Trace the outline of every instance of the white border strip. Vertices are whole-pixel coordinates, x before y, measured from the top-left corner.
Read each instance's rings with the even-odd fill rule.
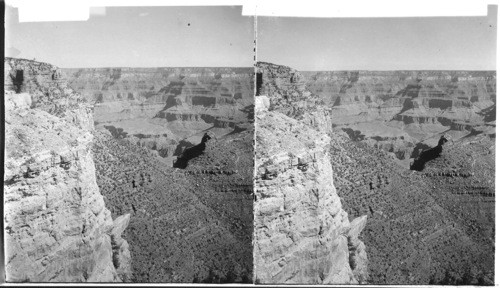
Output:
[[[487,16],[487,5],[498,5],[498,0],[332,0],[292,0],[284,2],[277,0],[212,0],[208,1],[196,0],[128,0],[74,0],[70,1],[64,0],[7,0],[5,4],[19,8],[19,22],[60,21],[88,21],[90,7],[137,6],[243,6],[242,16],[255,16],[316,17],[425,17],[448,16]]]

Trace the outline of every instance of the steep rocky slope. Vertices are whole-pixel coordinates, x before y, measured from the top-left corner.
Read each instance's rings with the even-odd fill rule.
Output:
[[[185,148],[198,144],[205,130],[211,130],[214,134],[221,136],[242,128],[249,128],[249,109],[253,102],[253,74],[251,68],[206,68],[108,68],[86,69],[63,69],[68,76],[70,85],[90,101],[96,103],[94,113],[97,129],[104,128],[109,130],[117,137],[124,138],[135,144],[148,148],[160,156],[168,159],[169,164],[174,156],[179,156]]]
[[[61,78],[57,68],[49,64],[20,59],[5,58],[5,129],[4,216],[6,259],[6,280],[10,282],[92,282],[127,281],[130,275],[130,256],[127,243],[120,235],[127,226],[129,215],[120,216],[113,220],[96,183],[94,162],[91,154],[93,125],[91,109]]]
[[[370,283],[409,284],[448,283],[444,279],[452,278],[465,284],[492,283],[494,270],[493,243],[491,239],[494,227],[494,183],[490,181],[494,174],[494,165],[481,169],[481,173],[470,171],[468,167],[461,171],[456,170],[461,166],[449,163],[456,161],[447,160],[448,150],[460,154],[462,159],[471,163],[479,154],[489,158],[489,149],[479,153],[463,153],[452,148],[454,144],[450,141],[445,144],[440,158],[426,163],[424,171],[420,172],[403,169],[385,152],[361,142],[354,142],[347,135],[336,132],[332,134],[331,151],[335,185],[339,188],[339,194],[347,212],[354,217],[366,214],[370,215],[367,225],[361,236],[366,245],[369,258]],[[490,182],[468,177],[473,173],[478,176],[488,174]],[[435,160],[446,164],[436,168]],[[468,146],[472,151],[477,150],[476,146]]]
[[[257,66],[257,88],[260,95],[256,100],[256,162],[254,216],[254,240],[255,282],[260,283],[332,284],[365,283],[368,276],[367,267],[368,262],[364,244],[357,238],[366,223],[366,216],[349,221],[347,214],[342,207],[334,185],[329,152],[330,139],[327,134],[330,130],[328,109],[318,106],[318,99],[305,90],[299,73],[288,67],[259,62]]]
[[[332,108],[332,123],[347,132],[351,137],[375,147],[395,154],[398,159],[407,160],[414,157],[414,147],[421,145],[426,145],[438,138],[438,134],[448,130],[452,131],[450,137],[457,138],[464,136],[475,127],[481,126],[490,121],[494,120],[496,92],[496,75],[494,71],[369,71],[328,72],[303,72],[307,89],[318,96]]]
[[[94,149],[98,174],[97,182],[113,215],[131,213],[130,227],[125,231],[125,237],[131,246],[133,282],[248,282],[252,272],[251,244],[252,226],[252,184],[251,180],[252,160],[251,132],[230,136],[226,139],[211,139],[202,155],[190,160],[186,169],[170,168],[143,148],[122,139],[116,139],[107,133],[96,131],[96,141]]]
[[[366,245],[369,276],[367,283],[381,284],[493,284],[494,274],[494,156],[495,122],[485,116],[486,123],[460,134],[449,131],[445,133],[435,132],[436,136],[428,141],[428,145],[417,147],[422,150],[436,146],[439,138],[444,135],[450,140],[443,145],[441,156],[425,163],[425,168],[420,172],[403,169],[390,153],[379,149],[366,141],[355,141],[363,135],[344,129],[333,129],[329,135],[331,140],[330,145],[331,166],[333,171],[333,184],[337,189],[343,207],[351,219],[368,214],[366,225],[359,237]],[[261,87],[265,87],[265,81],[275,83],[274,79],[263,78]],[[290,74],[282,73],[281,79],[293,79]],[[283,143],[294,142],[285,137]],[[378,125],[366,126],[367,131]],[[285,67],[280,71],[294,71]],[[291,129],[285,126],[281,133]],[[311,143],[316,137],[307,138]],[[273,145],[278,145],[279,137]],[[298,143],[292,147],[301,147]]]

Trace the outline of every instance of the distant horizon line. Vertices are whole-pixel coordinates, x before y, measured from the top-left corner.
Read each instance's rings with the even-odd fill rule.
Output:
[[[261,63],[270,64],[281,66],[285,66],[298,71],[301,72],[338,72],[355,71],[378,72],[383,72],[406,71],[484,71],[486,72],[497,71],[497,68],[491,69],[448,69],[450,68],[444,69],[394,69],[390,70],[382,69],[339,69],[325,70],[323,69],[317,70],[299,69],[292,66],[280,64],[276,64],[275,62],[263,61],[257,61],[257,63]]]
[[[464,71],[487,72],[495,72],[498,70],[486,69],[395,69],[391,70],[369,69],[343,69],[321,70],[302,70],[294,68],[290,66],[285,65],[275,64],[281,66],[286,66],[300,72],[346,72],[350,71],[369,72],[392,72],[399,71],[403,72],[414,71]],[[173,68],[256,68],[255,64],[254,66],[113,66],[91,67],[57,67],[61,69],[115,69],[119,68],[140,69],[150,69]]]
[[[60,69],[115,69],[119,68],[138,69],[181,68],[256,68],[256,63],[266,63],[275,65],[288,67],[292,69],[296,70],[300,72],[346,72],[350,71],[377,72],[394,72],[399,71],[403,72],[414,71],[463,71],[486,72],[495,72],[497,71],[496,67],[495,69],[391,69],[393,70],[385,69],[339,69],[323,70],[325,69],[317,70],[304,70],[295,68],[291,66],[264,61],[256,61],[253,66],[103,66],[81,67],[63,67],[53,64],[49,62],[34,60],[32,59],[4,56],[4,59],[15,59],[24,60],[47,64],[55,66]]]

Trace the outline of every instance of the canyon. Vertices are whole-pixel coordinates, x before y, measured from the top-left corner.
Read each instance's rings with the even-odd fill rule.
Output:
[[[133,68],[61,69],[49,64],[22,59],[6,58],[5,83],[7,104],[6,183],[7,275],[8,282],[107,282],[111,281],[140,282],[249,283],[252,277],[252,248],[253,98],[250,68]],[[192,149],[202,144],[203,148],[194,158],[187,156]],[[183,168],[173,168],[177,157],[185,161]],[[128,98],[121,99],[120,92]]]
[[[129,241],[132,260],[132,282],[205,282],[209,283],[250,282],[252,277],[252,212],[253,130],[253,72],[251,68],[187,67],[183,68],[119,68],[63,69],[69,84],[94,106],[95,141],[94,148],[98,184],[113,215],[131,213],[129,228],[125,230],[124,237]]]
[[[306,71],[302,73],[308,91],[317,95],[332,109],[332,122],[336,129],[343,130],[354,140],[364,142],[371,146],[390,152],[405,166],[410,165],[420,149],[431,148],[444,132],[451,139],[459,139],[478,129],[483,129],[488,125],[494,125],[496,106],[496,75],[494,71]]]
[[[49,64],[20,59],[5,58],[5,137],[4,214],[6,265],[6,281],[11,282],[116,282],[127,281],[131,276],[129,244],[121,237],[130,219],[130,214],[111,216],[97,185],[92,151],[93,131],[92,113],[88,104],[60,78],[60,70]]]
[[[126,213],[131,215],[129,228],[124,231],[124,236],[130,244],[130,249],[132,260],[132,282],[193,283],[201,283],[250,282],[252,273],[252,191],[253,151],[252,142],[253,130],[218,138],[213,138],[207,141],[204,153],[190,160],[185,169],[171,168],[145,148],[132,143],[125,139],[117,139],[105,130],[97,132],[94,148],[98,184],[112,215],[118,215]]]
[[[172,68],[103,68],[61,69],[68,78],[68,83],[86,99],[94,104],[95,125],[97,129],[106,128],[116,137],[124,138],[133,143],[148,148],[154,154],[160,156],[166,164],[172,165],[185,149],[198,144],[207,130],[218,136],[226,135],[233,132],[249,129],[249,120],[253,103],[253,72],[250,68],[188,67]]]
[[[49,64],[24,59],[4,58],[5,117],[4,214],[7,282],[162,282],[292,284],[444,284],[492,285],[494,280],[495,204],[496,74],[488,71],[395,71],[301,72],[283,65],[258,62],[254,71],[250,68],[110,68],[61,69]]]
[[[472,97],[452,107],[429,107],[438,102],[429,101],[435,96],[413,94],[413,89],[403,82],[398,91],[392,91],[392,100],[384,102],[376,97],[385,98],[374,91],[349,90],[361,79],[366,83],[383,83],[389,75],[398,75],[399,72],[381,72],[383,77],[363,77],[356,72],[303,72],[281,65],[259,62],[257,66],[257,90],[260,95],[271,95],[269,101],[261,101],[271,110],[275,108],[303,123],[317,123],[309,127],[324,134],[314,134],[303,141],[313,152],[327,138],[334,187],[351,223],[366,215],[366,223],[358,238],[364,243],[368,262],[366,284],[447,284],[492,285],[494,277],[495,186],[494,181],[495,132],[494,103],[495,88],[491,72],[433,72],[428,75],[458,75],[454,81],[471,81],[456,84],[469,87],[476,81],[483,100]],[[288,167],[311,169],[311,165],[300,165],[301,158],[294,160],[293,154],[300,151],[301,145],[288,137],[274,139],[273,145],[282,145],[286,148],[278,152],[266,162],[255,164],[275,169],[266,173],[271,179],[289,174]],[[274,223],[286,218],[285,202],[280,202],[281,189],[269,185],[269,189],[256,180],[256,194],[262,193],[269,202],[264,211],[279,216]],[[419,108],[419,113],[443,115],[449,120],[433,123],[415,123],[392,125],[402,113],[398,103],[409,102],[404,97],[413,99],[408,107],[409,115]],[[267,270],[274,273],[292,257],[287,254],[295,238],[291,235],[275,241],[282,244],[279,253],[266,255],[268,257],[285,255],[276,265]],[[386,143],[400,145],[394,140],[411,142],[406,162],[402,161]],[[410,163],[439,145],[439,154],[426,160],[422,170],[410,170]],[[289,134],[296,123],[281,126],[272,133]],[[259,227],[257,222],[254,229],[263,229],[271,235],[274,227],[287,231],[277,224]],[[287,186],[302,183],[302,177],[283,179]],[[360,102],[365,93],[375,100],[370,105]],[[290,123],[289,119],[276,117],[274,123]],[[422,75],[426,73],[417,71],[402,74]],[[289,141],[294,148],[287,155]],[[439,77],[426,79],[425,81],[438,81]],[[375,89],[375,85],[366,85],[367,89]],[[444,100],[456,98],[443,95]],[[447,140],[438,145],[442,136]],[[461,121],[467,122],[465,126],[458,125]],[[331,75],[344,75],[337,79]],[[293,269],[287,267],[294,278]],[[262,125],[272,125],[264,120]],[[299,131],[309,131],[304,126]],[[309,254],[306,259],[315,259]],[[417,103],[424,104],[415,109]],[[259,192],[258,187],[266,192]]]

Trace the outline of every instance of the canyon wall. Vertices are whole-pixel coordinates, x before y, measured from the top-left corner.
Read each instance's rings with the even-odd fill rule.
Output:
[[[492,105],[495,100],[496,90],[496,76],[494,71],[302,71],[308,90],[317,95],[330,105],[337,106],[357,105],[361,108],[365,104],[367,108],[381,107],[378,117],[382,117],[394,107],[394,111],[401,112],[397,108],[411,103],[403,103],[407,100],[421,99],[421,103],[427,108],[439,108],[444,109],[453,107],[457,108],[475,106],[482,108]]]
[[[108,129],[117,137],[124,138],[140,146],[146,147],[161,157],[170,158],[181,155],[184,148],[198,144],[205,130],[209,129],[218,136],[249,128],[250,108],[253,104],[253,72],[251,68],[228,68],[196,67],[194,68],[110,68],[64,69],[64,73],[68,76],[69,84],[86,99],[95,103],[94,114],[97,129]]]
[[[254,275],[256,283],[332,284],[365,283],[368,276],[367,268],[368,262],[364,244],[358,237],[366,222],[366,215],[349,221],[347,213],[343,210],[333,182],[333,174],[329,150],[330,142],[329,111],[315,104],[319,100],[305,90],[299,73],[288,67],[259,62],[257,66],[257,88],[260,95],[256,100],[256,161],[254,216]]]
[[[313,107],[300,111],[301,102],[308,102],[300,97],[307,94],[312,101],[322,101],[326,107],[321,108],[330,119],[333,127],[329,135],[330,163],[335,187],[352,226],[367,214],[366,224],[360,235],[369,259],[367,284],[411,284],[492,285],[494,277],[494,177],[495,131],[494,74],[487,72],[428,72],[430,76],[421,81],[442,81],[432,75],[447,74],[458,76],[444,81],[454,81],[467,95],[477,93],[467,89],[476,78],[479,87],[482,80],[486,88],[477,90],[478,98],[458,99],[450,105],[418,87],[411,88],[410,78],[406,84],[406,73],[417,80],[419,72],[388,72],[341,73],[337,72],[310,72],[318,77],[313,84],[309,73],[300,73],[288,67],[260,62],[257,66],[257,88],[261,95],[270,94],[270,99],[256,97],[256,143],[257,147],[256,178],[255,244],[261,255],[255,258],[267,268],[257,272],[259,282],[324,283],[331,268],[328,258],[312,253],[307,254],[306,260],[298,261],[294,258],[300,255],[297,243],[305,243],[304,248],[312,244],[303,239],[321,239],[325,227],[301,209],[302,202],[315,216],[325,212],[316,208],[317,198],[328,199],[321,190],[309,194],[302,191],[317,184],[330,185],[313,176],[331,170],[323,164],[324,127],[310,124],[324,121]],[[394,158],[416,157],[428,148],[436,146],[441,136],[445,136],[449,141],[445,143],[440,156],[426,163],[422,173],[401,168],[401,161]],[[390,114],[414,110],[420,102],[418,109],[428,114],[439,110],[438,115],[445,115],[448,122],[408,123],[396,119]],[[375,88],[391,80],[388,87],[380,89],[379,101],[383,104],[385,93],[399,94],[383,106],[375,103],[372,110],[364,109],[361,102],[363,93],[378,95]],[[344,80],[344,94],[353,93],[340,100],[330,92],[340,89]],[[460,117],[481,120],[463,125],[456,121]],[[324,93],[311,86],[324,82]],[[412,103],[398,102],[398,97],[411,99]],[[295,109],[291,107],[296,102],[288,101],[290,95],[299,103]],[[290,201],[296,190],[301,191],[295,201]],[[308,150],[318,151],[314,155],[301,154]],[[340,278],[342,268],[337,268],[336,281]],[[272,108],[293,117],[287,119]],[[327,250],[321,244],[317,245],[319,252]],[[362,88],[361,81],[365,83],[365,92],[355,89]],[[342,219],[337,226],[346,229]],[[456,96],[443,95],[443,99],[447,100]],[[397,91],[388,93],[391,84]],[[296,213],[303,216],[299,219],[292,217]],[[346,259],[344,254],[336,259]],[[315,229],[321,230],[315,237]],[[295,209],[293,214],[286,209]],[[313,271],[322,271],[319,276]]]
[[[316,79],[309,78],[306,88],[314,91],[313,85],[324,83],[323,87],[313,92],[322,98],[332,110],[332,122],[336,125],[331,134],[331,162],[334,173],[334,181],[343,205],[350,218],[368,214],[369,218],[361,235],[370,259],[368,267],[370,284],[424,284],[488,285],[494,282],[494,249],[494,174],[495,104],[483,109],[482,103],[491,104],[495,94],[494,74],[490,72],[457,72],[453,71],[415,72],[361,72],[306,72],[306,78],[315,75]],[[447,116],[448,123],[431,120],[427,123],[405,123],[390,117],[384,118],[384,107],[375,103],[361,102],[365,93],[381,102],[387,96],[387,104],[396,107],[398,97],[412,99],[413,104],[423,103],[417,110],[430,115],[431,111],[440,111],[439,115],[455,115],[455,119],[469,115],[473,118],[479,117],[479,123],[470,123],[471,130],[459,130],[453,126],[458,122]],[[478,89],[477,94],[483,93],[478,100],[470,96],[471,107],[457,101],[450,106],[430,100],[439,98],[429,92],[429,88],[407,87],[418,80],[418,75],[422,76],[420,82],[435,83],[435,87],[443,87],[450,83],[461,88],[466,95],[474,95],[471,84],[484,85],[483,89]],[[429,148],[437,146],[441,135],[450,140],[444,145],[440,156],[426,163],[422,173],[401,168],[401,162],[392,155],[401,154],[396,158],[416,157]],[[412,111],[414,107],[403,103],[400,111]],[[353,108],[351,116],[341,114],[341,109]],[[442,94],[444,100],[452,99],[456,93],[449,91],[450,95]],[[364,108],[366,103],[373,105],[374,109],[370,111]],[[460,115],[460,109],[467,109],[466,113]],[[456,80],[445,75],[457,75]],[[343,82],[345,90],[340,94]],[[402,167],[410,168],[410,162]]]
[[[10,282],[96,282],[127,281],[130,273],[130,256],[127,242],[120,237],[128,223],[129,215],[119,216],[113,221],[96,184],[95,169],[91,150],[93,138],[92,134],[93,126],[91,107],[61,79],[61,71],[50,64],[21,59],[5,58],[5,130],[4,219],[6,251],[6,280]]]
[[[413,149],[419,144],[428,146],[440,137],[440,133],[451,129],[450,136],[456,139],[464,136],[474,129],[494,120],[496,107],[496,76],[495,71],[322,71],[314,72],[303,72],[305,87],[324,101],[332,110],[332,123],[351,137],[383,150],[393,153],[398,159],[405,160],[415,157]]]

